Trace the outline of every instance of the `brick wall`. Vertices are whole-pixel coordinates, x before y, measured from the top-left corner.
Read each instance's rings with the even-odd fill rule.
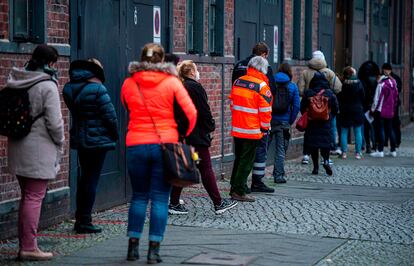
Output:
[[[6,39],[8,38],[9,16],[9,9],[8,2],[6,1],[1,1],[0,4],[0,39]]]
[[[69,0],[47,0],[47,42],[50,44],[56,44],[69,46]],[[16,179],[8,173],[7,160],[7,139],[0,136],[0,205],[9,205],[20,197],[20,190]],[[23,67],[25,62],[29,61],[31,49],[36,46],[29,44],[30,50],[26,53],[12,53],[8,50],[7,53],[0,51],[0,87],[4,87],[6,83],[7,77],[12,67]],[[52,190],[62,188],[68,186],[69,168],[68,122],[69,114],[62,98],[62,112],[65,124],[65,153],[62,160],[61,169],[56,179],[50,182],[47,189]],[[62,197],[58,200],[51,196],[51,201],[46,203],[44,207],[45,213],[42,214],[42,225],[47,225],[62,219],[67,213],[67,209],[69,205],[69,198]],[[0,225],[1,238],[15,234],[16,214],[16,209],[12,206],[9,214],[0,213]],[[0,0],[0,40],[3,39],[7,45],[9,41],[8,24],[9,26],[8,6],[9,0]],[[55,68],[59,70],[59,90],[61,91],[64,84],[68,81],[69,57],[65,56],[60,56]],[[6,224],[1,221],[8,221]]]
[[[175,54],[176,53],[185,53],[186,51],[186,0],[177,0],[172,3],[174,3],[173,8],[173,19],[174,17],[173,26],[173,35],[174,33],[173,41],[174,45],[173,45]]]

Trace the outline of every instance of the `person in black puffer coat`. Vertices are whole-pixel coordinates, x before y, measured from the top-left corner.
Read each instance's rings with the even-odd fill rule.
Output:
[[[332,175],[333,173],[329,163],[329,159],[332,135],[331,124],[331,120],[338,112],[338,104],[336,96],[330,88],[328,81],[323,74],[316,72],[309,85],[309,89],[305,90],[300,106],[301,114],[305,113],[310,107],[310,97],[316,96],[320,91],[324,90],[322,96],[328,97],[328,104],[330,112],[329,116],[329,120],[309,120],[304,137],[304,143],[310,150],[314,168],[313,169],[312,174],[317,175],[319,168],[319,149],[323,160],[323,167],[328,175]]]
[[[362,128],[364,121],[364,114],[363,105],[365,98],[364,88],[361,82],[356,78],[356,70],[349,66],[344,69],[343,74],[344,80],[342,90],[338,95],[338,99],[340,110],[339,116],[341,125],[341,138],[340,138],[342,153],[342,159],[346,159],[348,147],[348,133],[350,128],[353,128],[355,137],[355,158],[359,160],[362,158],[361,152],[362,144]]]
[[[70,130],[70,147],[78,151],[78,155],[80,167],[80,176],[78,174],[76,204],[76,221],[74,229],[78,233],[98,233],[102,230],[92,224],[91,212],[95,201],[96,189],[107,151],[115,149],[116,143],[118,137],[117,118],[115,110],[107,91],[104,85],[102,84],[105,80],[103,67],[99,61],[95,59],[90,59],[86,60],[78,60],[71,63],[69,71],[70,78],[70,82],[66,84],[63,90],[63,98],[71,113],[72,117],[72,126]]]

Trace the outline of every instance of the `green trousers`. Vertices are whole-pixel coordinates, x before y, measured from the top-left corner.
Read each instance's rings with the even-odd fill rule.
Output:
[[[235,158],[230,182],[231,186],[230,193],[234,192],[242,196],[246,194],[246,185],[248,177],[253,168],[254,161],[255,159],[256,149],[260,142],[260,140],[252,139],[248,139],[238,138],[234,137],[234,146]]]

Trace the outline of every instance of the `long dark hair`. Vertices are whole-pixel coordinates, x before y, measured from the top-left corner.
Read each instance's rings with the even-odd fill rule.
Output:
[[[34,71],[38,69],[44,69],[44,66],[49,64],[52,63],[56,62],[59,56],[58,51],[53,47],[46,44],[40,44],[35,48],[29,61],[26,66],[26,69],[30,71]]]

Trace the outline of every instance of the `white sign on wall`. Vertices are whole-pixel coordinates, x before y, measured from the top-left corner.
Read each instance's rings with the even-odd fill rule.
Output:
[[[278,26],[274,26],[274,30],[273,47],[273,61],[274,63],[278,63],[278,47],[279,37],[278,30]]]
[[[160,7],[156,6],[154,6],[153,9],[153,42],[156,43],[161,43],[161,11]]]

